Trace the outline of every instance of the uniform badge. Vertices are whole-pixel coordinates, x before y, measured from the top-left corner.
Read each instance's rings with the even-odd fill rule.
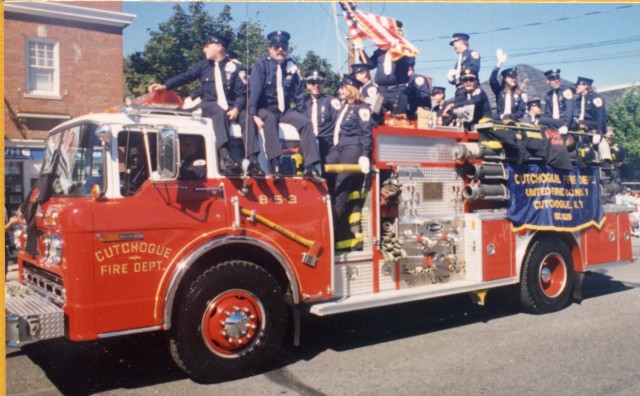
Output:
[[[366,122],[370,120],[371,113],[370,109],[366,108],[362,108],[358,110],[358,113],[361,120]]]
[[[237,65],[233,62],[227,62],[225,68],[225,72],[230,73],[232,73],[236,71],[237,67]]]
[[[245,85],[248,84],[248,79],[247,74],[245,70],[240,70],[238,74],[241,80]]]
[[[425,83],[425,81],[424,77],[420,76],[415,79],[415,81],[416,85],[421,86]]]
[[[475,96],[480,95],[481,91],[481,89],[479,88],[477,88],[473,91],[472,96]]]
[[[563,91],[563,97],[568,100],[572,99],[573,97],[573,91],[572,93],[571,89],[565,89],[567,90]]]
[[[203,159],[198,159],[193,162],[193,166],[204,166],[206,165],[206,161]]]
[[[378,93],[378,89],[374,86],[370,86],[367,90],[366,92],[368,97],[372,97],[377,95]]]
[[[471,51],[471,56],[475,59],[479,59],[480,57],[479,53],[476,51]]]
[[[598,97],[597,97],[593,99],[593,104],[597,107],[601,107],[603,106],[603,102],[602,98]]]
[[[340,102],[337,98],[333,98],[330,102],[331,105],[335,110],[339,110],[341,106],[340,103]]]

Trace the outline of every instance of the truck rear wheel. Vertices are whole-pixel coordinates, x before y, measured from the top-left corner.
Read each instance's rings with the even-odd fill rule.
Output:
[[[273,276],[261,267],[246,261],[228,261],[207,270],[193,282],[183,300],[171,333],[171,354],[176,363],[191,376],[198,381],[207,383],[238,375],[250,374],[276,355],[282,343],[287,321],[287,313],[282,289]]]
[[[531,313],[540,314],[558,311],[570,304],[574,275],[572,258],[568,246],[564,243],[545,238],[541,238],[533,243],[526,256],[521,271],[521,291],[520,301],[524,310]]]

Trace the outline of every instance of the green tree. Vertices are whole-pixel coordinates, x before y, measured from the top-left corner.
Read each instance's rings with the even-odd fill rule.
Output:
[[[607,109],[610,124],[614,129],[617,142],[624,146],[627,168],[640,169],[640,87],[635,87],[628,90],[609,105]]]

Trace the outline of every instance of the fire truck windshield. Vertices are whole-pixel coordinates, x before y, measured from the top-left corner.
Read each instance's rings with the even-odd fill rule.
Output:
[[[91,123],[77,125],[55,132],[49,136],[46,147],[45,158],[42,169],[42,173],[53,173],[57,176],[53,180],[53,196],[82,196],[91,195],[92,186],[98,184],[102,189],[104,177],[104,152],[100,141],[94,134],[97,125]]]

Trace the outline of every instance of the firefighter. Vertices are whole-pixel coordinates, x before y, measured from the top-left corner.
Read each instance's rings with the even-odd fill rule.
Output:
[[[545,120],[545,124],[558,130],[561,135],[566,135],[572,124],[572,119],[574,111],[575,103],[574,95],[572,89],[563,85],[560,79],[560,69],[552,69],[545,72],[546,80],[547,84],[551,87],[545,98],[544,117],[551,120]],[[552,120],[556,120],[554,123]]]
[[[457,91],[453,103],[448,104],[443,113],[443,118],[451,118],[453,110],[469,105],[474,105],[474,110],[471,122],[464,122],[465,130],[471,130],[471,126],[477,123],[481,118],[491,117],[491,108],[487,94],[478,85],[477,75],[470,69],[466,69],[461,74],[460,80],[462,83],[462,88]]]
[[[464,33],[454,33],[450,41],[450,45],[458,55],[458,60],[455,65],[455,69],[450,69],[447,76],[449,83],[456,86],[459,90],[463,89],[462,85],[462,72],[469,69],[474,75],[479,76],[481,59],[480,54],[476,51],[469,49],[469,35]]]
[[[497,115],[500,120],[507,121],[517,121],[524,116],[525,110],[525,102],[521,88],[518,86],[517,75],[517,71],[515,67],[504,70],[500,73],[502,77],[502,83],[498,83],[498,73],[507,56],[500,48],[497,52],[498,61],[490,76],[490,86],[496,98]]]
[[[431,91],[431,96],[432,110],[440,116],[443,109],[445,105],[446,88],[437,86],[434,86]]]
[[[252,116],[258,129],[263,129],[267,156],[273,177],[277,179],[282,177],[280,169],[280,158],[282,150],[278,134],[278,122],[292,124],[300,133],[301,149],[304,160],[304,177],[319,182],[324,181],[320,176],[316,168],[320,161],[319,152],[311,121],[306,115],[306,105],[304,95],[305,87],[296,62],[288,56],[290,34],[283,31],[273,31],[266,37],[269,42],[268,55],[257,60],[251,71],[249,102],[249,112]],[[292,99],[295,103],[295,108],[290,107]]]
[[[521,122],[530,124],[535,125],[539,125],[539,118],[542,112],[541,105],[541,101],[537,99],[529,100],[526,105],[527,111],[525,115],[520,119]]]
[[[415,74],[413,66],[410,66],[408,71],[410,78],[408,89],[408,108],[407,112],[410,119],[415,120],[417,115],[417,109],[421,107],[428,110],[431,106],[431,91],[428,79],[424,75]]]
[[[321,160],[324,159],[333,145],[333,136],[337,115],[341,107],[340,102],[337,98],[324,93],[324,89],[325,73],[316,69],[312,69],[305,74],[306,84],[311,97],[306,101],[307,115],[310,118],[313,125],[314,134],[317,138]]]
[[[611,162],[612,160],[609,144],[607,140],[602,137],[606,134],[607,115],[604,100],[601,95],[593,91],[592,84],[594,80],[583,77],[578,77],[576,84],[576,91],[577,97],[574,112],[574,118],[575,125],[584,130],[590,130],[594,132],[591,143],[598,151],[602,160]]]
[[[377,84],[371,79],[370,68],[368,64],[361,63],[351,64],[351,73],[356,79],[362,83],[360,91],[363,96],[365,101],[370,107],[372,111],[372,118],[374,125],[381,125],[383,121],[381,112],[383,99],[379,91]]]
[[[391,55],[388,51],[380,49],[376,49],[370,57],[363,51],[367,63],[371,69],[376,69],[374,80],[378,86],[381,94],[384,98],[383,107],[383,111],[389,111],[392,117],[406,119],[406,112],[408,100],[408,85],[410,78],[408,73],[409,67],[415,65],[415,58],[405,56],[395,61],[391,60]],[[396,21],[398,28],[402,28],[402,22]],[[361,45],[360,41],[356,41],[353,45]],[[399,35],[403,34],[402,29],[399,29]],[[363,49],[359,47],[355,49]]]
[[[202,152],[203,142],[198,143],[198,136],[180,135],[180,156],[181,162],[179,170],[179,180],[194,180],[206,178],[206,161]]]
[[[227,55],[227,48],[231,39],[217,33],[213,33],[208,35],[203,51],[205,58],[188,71],[170,79],[164,84],[154,83],[149,86],[149,91],[164,89],[173,89],[199,79],[202,87],[203,101],[200,105],[204,116],[212,119],[217,148],[220,154],[222,172],[228,175],[239,174],[242,167],[231,157],[228,146],[230,122],[237,121],[242,125],[245,143],[247,147],[257,146],[257,137],[254,127],[245,128],[250,124],[247,120],[246,107],[247,77],[246,70],[241,69],[235,62],[230,61]],[[258,165],[256,156],[252,156],[252,171],[257,174]]]
[[[326,164],[358,164],[363,173],[348,172],[339,173],[336,179],[335,186],[330,186],[330,191],[334,201],[334,224],[336,224],[336,250],[354,250],[361,249],[363,239],[360,228],[360,212],[362,205],[362,199],[361,192],[363,184],[363,174],[367,174],[370,169],[370,157],[372,150],[372,133],[371,110],[365,102],[359,90],[362,84],[354,77],[348,74],[343,77],[339,90],[339,97],[342,102],[342,108],[337,119],[334,134],[334,145],[331,149],[326,159]]]

